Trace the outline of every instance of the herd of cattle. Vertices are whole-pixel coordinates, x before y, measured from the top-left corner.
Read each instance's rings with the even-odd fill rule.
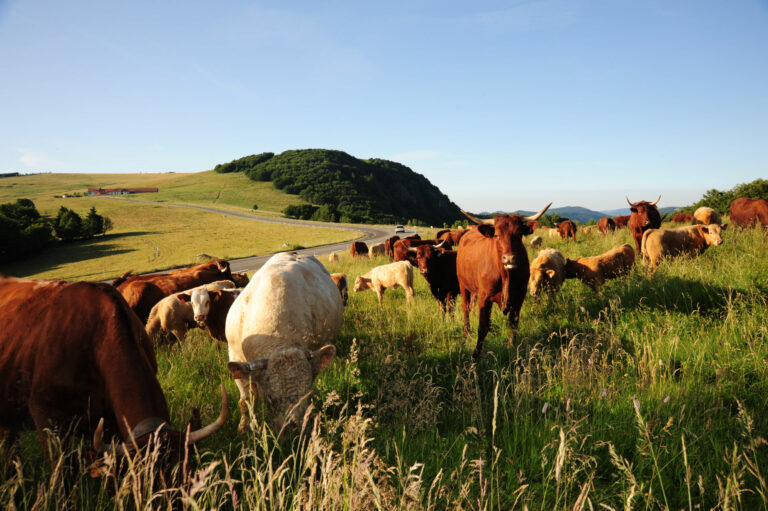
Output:
[[[313,257],[290,252],[277,254],[249,279],[245,274],[232,274],[228,262],[219,260],[161,274],[131,276],[129,272],[110,284],[19,279],[0,275],[0,429],[8,452],[20,431],[33,426],[45,447],[45,429],[74,427],[77,434],[93,434],[95,457],[110,449],[103,441],[104,436],[119,440],[116,450],[122,453],[143,447],[156,438],[162,444],[166,469],[185,457],[190,445],[218,431],[228,416],[228,402],[223,387],[220,417],[204,428],[194,419],[187,431],[172,430],[166,400],[158,379],[154,343],[173,336],[182,341],[191,325],[205,327],[214,338],[228,345],[228,369],[240,390],[241,433],[248,427],[250,406],[258,398],[264,402],[274,431],[293,430],[301,423],[316,375],[330,364],[337,350],[332,343],[340,329],[347,300],[347,280],[344,274],[331,274]],[[578,278],[598,293],[605,281],[630,271],[636,260],[632,245],[620,245],[603,254],[570,260],[554,249],[543,249],[530,265],[523,237],[533,234],[549,205],[530,217],[506,213],[485,221],[465,213],[475,224],[471,228],[439,231],[435,240],[393,237],[370,248],[358,241],[350,246],[351,255],[387,256],[395,262],[378,266],[355,279],[354,291],[375,290],[380,303],[387,287],[404,287],[408,302],[413,301],[413,267],[417,267],[443,312],[449,312],[460,295],[466,336],[469,332],[469,311],[477,305],[479,322],[474,358],[480,355],[489,327],[492,304],[496,303],[509,322],[509,342],[513,340],[525,294],[556,293],[566,278]],[[703,207],[690,218],[673,218],[694,225],[660,230],[661,218],[656,207],[658,201],[630,203],[631,216],[600,220],[598,227],[602,233],[626,224],[645,263],[655,269],[662,257],[703,252],[708,246],[722,244],[721,231],[726,228],[715,211]],[[730,222],[743,228],[756,223],[768,227],[768,201],[742,198],[731,203]],[[570,221],[558,225],[558,236],[575,240],[576,226]],[[542,243],[538,235],[527,242],[535,246]],[[330,254],[332,264],[339,254]]]

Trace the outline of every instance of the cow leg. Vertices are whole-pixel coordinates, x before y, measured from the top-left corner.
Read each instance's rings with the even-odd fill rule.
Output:
[[[516,299],[512,301],[510,309],[508,315],[508,324],[510,329],[510,333],[508,341],[508,344],[511,348],[514,344],[515,333],[518,326],[519,320],[519,316],[525,296],[525,294],[523,294],[520,299]]]
[[[410,286],[405,288],[406,299],[408,303],[412,304],[414,301],[414,292],[413,287],[410,287]]]
[[[380,306],[382,305],[383,295],[386,288],[382,286],[375,286],[375,291],[377,295],[378,302]]]
[[[0,469],[0,476],[7,477],[12,473],[12,459],[18,455],[16,443],[17,435],[17,431],[8,429],[0,429],[0,444],[3,448]]]
[[[461,290],[462,302],[462,308],[464,324],[463,332],[465,337],[469,335],[469,311],[471,306],[470,301],[471,293],[467,290]]]
[[[477,301],[478,303],[478,318],[479,318],[477,343],[473,355],[473,359],[477,360],[482,353],[482,348],[484,340],[489,330],[491,313],[493,302],[486,297],[478,297]]]
[[[249,410],[253,408],[258,398],[258,391],[255,385],[250,382],[246,377],[234,380],[240,391],[241,397],[238,403],[241,413],[241,417],[238,426],[238,433],[242,434],[248,431],[250,416]]]

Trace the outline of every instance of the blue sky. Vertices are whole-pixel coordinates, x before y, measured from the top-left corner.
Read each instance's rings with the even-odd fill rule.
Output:
[[[768,1],[593,1],[565,0],[487,2],[441,1],[377,2],[152,2],[0,1],[0,172],[68,171],[72,172],[199,171],[247,154],[301,148],[340,149],[360,158],[379,157],[398,161],[425,175],[460,206],[472,210],[538,209],[547,202],[604,209],[623,207],[625,193],[633,200],[662,198],[660,206],[690,204],[709,188],[725,189],[768,174]]]

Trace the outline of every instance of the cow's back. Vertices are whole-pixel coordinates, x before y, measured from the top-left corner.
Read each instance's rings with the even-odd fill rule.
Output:
[[[496,251],[492,239],[486,237],[476,229],[472,229],[461,238],[457,252],[456,268],[460,286],[474,294],[486,283],[492,283],[496,284],[491,292],[499,292],[500,285],[499,271],[494,263],[496,255]]]
[[[274,256],[257,272],[231,307],[226,319],[226,336],[229,344],[230,360],[244,361],[254,358],[261,350],[297,343],[307,348],[315,348],[332,341],[340,329],[343,310],[342,297],[328,272],[314,257],[282,252]]]

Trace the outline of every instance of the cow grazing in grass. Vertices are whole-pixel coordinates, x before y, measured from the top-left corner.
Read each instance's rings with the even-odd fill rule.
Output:
[[[529,244],[530,246],[535,248],[541,246],[543,242],[542,238],[539,236],[535,236],[530,239]]]
[[[413,303],[413,268],[410,262],[406,261],[399,261],[375,267],[365,274],[356,278],[354,289],[355,293],[371,289],[375,291],[380,305],[381,305],[384,292],[388,288],[401,287],[405,290],[407,303]]]
[[[565,268],[565,278],[577,278],[594,290],[596,293],[600,293],[602,285],[608,280],[628,273],[634,264],[635,258],[635,253],[630,244],[623,244],[597,256],[576,258],[576,260],[566,259]]]
[[[530,266],[530,275],[528,284],[528,288],[531,295],[535,297],[547,292],[553,295],[557,293],[562,285],[565,277],[565,258],[559,251],[549,248],[540,251]]]
[[[357,241],[351,243],[349,253],[354,257],[368,257],[368,247],[366,243]]]
[[[142,322],[146,323],[153,306],[165,297],[171,294],[193,288],[200,285],[221,280],[227,280],[235,282],[227,261],[217,260],[165,273],[136,276],[129,277],[125,275],[112,283],[123,296]]]
[[[559,233],[561,238],[566,240],[570,239],[575,242],[576,240],[575,236],[576,232],[576,227],[575,223],[569,220],[567,220],[562,222],[557,225],[557,230]]]
[[[453,306],[460,291],[456,269],[457,251],[441,251],[442,246],[423,245],[409,249],[416,254],[419,271],[428,283],[431,292],[436,299],[441,313],[452,312]]]
[[[636,245],[637,251],[641,252],[641,241],[644,232],[649,229],[658,229],[661,225],[661,218],[656,205],[660,199],[660,195],[655,202],[640,201],[635,203],[630,202],[628,198],[625,198],[630,206],[631,215],[627,225]]]
[[[680,255],[689,255],[696,256],[701,254],[710,246],[717,246],[722,244],[722,231],[726,229],[728,225],[709,224],[711,225],[699,225],[680,227],[673,229],[653,229],[645,232],[642,241],[642,251],[643,263],[649,265],[651,271],[655,271],[663,257],[674,257]]]
[[[210,291],[235,288],[235,283],[225,280],[211,283],[167,296],[157,303],[151,310],[145,329],[150,338],[156,339],[162,336],[167,337],[171,335],[175,336],[178,341],[183,341],[188,330],[196,325],[196,321],[193,305],[190,301],[181,299],[180,295],[188,294],[199,289]],[[203,298],[197,299],[202,302]]]
[[[382,256],[386,255],[385,244],[382,242],[370,246],[369,249],[368,256],[372,259],[378,256]]]
[[[756,225],[768,226],[768,202],[764,199],[755,199],[744,197],[740,197],[731,202],[729,209],[729,215],[732,222],[736,225],[744,228]]]
[[[12,445],[19,431],[32,427],[37,429],[40,441],[46,450],[46,429],[61,433],[71,430],[77,434],[94,434],[94,446],[98,454],[104,453],[104,434],[132,444],[132,436],[140,449],[152,441],[156,433],[159,437],[164,471],[169,477],[174,466],[185,457],[188,443],[195,443],[220,428],[227,416],[227,400],[224,392],[221,414],[213,424],[192,432],[186,440],[184,431],[172,430],[166,400],[156,376],[157,365],[152,344],[141,323],[117,290],[107,284],[16,279],[0,277],[0,424],[0,429],[6,433],[7,445]],[[126,450],[118,446],[119,455]]]
[[[344,273],[334,273],[330,275],[332,279],[338,288],[341,295],[344,307],[346,306],[348,301],[348,284],[346,276]]]
[[[720,214],[713,209],[709,207],[699,207],[693,214],[692,225],[700,225],[721,224],[722,220]]]
[[[613,219],[609,217],[603,217],[598,220],[598,228],[602,234],[606,234],[610,231],[614,231],[616,229],[616,225]]]
[[[409,262],[415,267],[417,263],[415,254],[408,249],[424,245],[435,246],[435,240],[429,240],[411,239],[405,238],[394,243],[394,262],[405,261]]]
[[[399,236],[393,236],[385,240],[385,252],[388,257],[392,260],[394,259],[394,243],[401,239]]]
[[[673,215],[672,220],[675,224],[689,224],[693,222],[693,215],[688,213],[678,213]]]
[[[227,343],[225,328],[226,317],[231,306],[241,291],[240,289],[225,289],[211,290],[203,286],[177,295],[181,303],[192,307],[195,322],[200,326],[206,329],[213,338],[223,343]]]
[[[245,432],[249,421],[249,404],[258,397],[264,401],[273,431],[277,434],[285,428],[294,433],[301,424],[308,406],[314,379],[320,371],[330,364],[337,351],[332,343],[338,333],[342,323],[343,305],[340,293],[327,270],[314,257],[287,252],[274,255],[252,277],[250,282],[233,303],[226,319],[226,336],[228,344],[229,362],[227,366],[231,372],[241,393],[239,432]]]
[[[616,229],[620,229],[626,227],[628,224],[631,215],[620,215],[613,218],[614,223],[616,227]]]
[[[509,343],[513,342],[515,330],[519,321],[519,313],[526,295],[526,290],[530,274],[528,257],[523,242],[523,236],[531,233],[529,222],[539,219],[549,207],[551,203],[534,216],[524,217],[513,214],[500,215],[488,220],[477,219],[465,212],[462,212],[478,225],[461,238],[458,249],[457,264],[457,274],[461,292],[465,335],[469,335],[469,313],[470,297],[474,296],[477,304],[479,321],[477,342],[473,355],[476,359],[482,352],[482,345],[490,326],[491,305],[495,302],[507,317],[510,330]]]

